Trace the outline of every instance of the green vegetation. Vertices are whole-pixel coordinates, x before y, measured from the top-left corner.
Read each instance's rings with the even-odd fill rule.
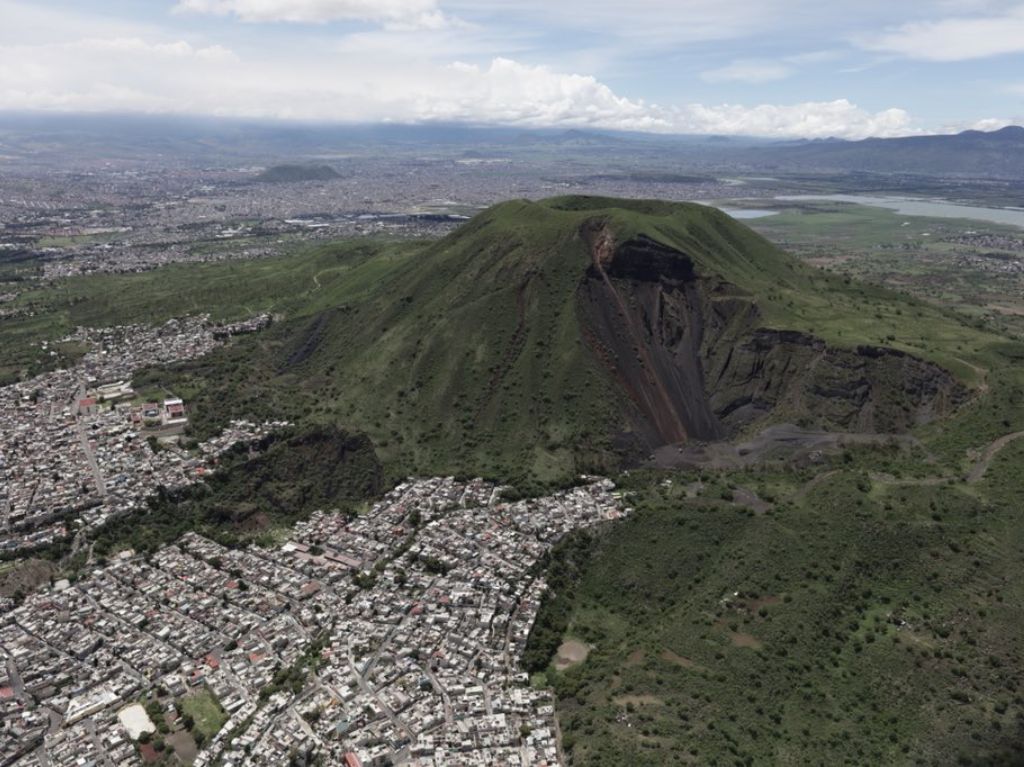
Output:
[[[207,740],[213,737],[224,725],[229,717],[209,688],[203,688],[180,699],[178,706],[187,729],[196,734],[201,734],[203,740]]]
[[[391,478],[411,473],[464,473],[510,481],[529,493],[560,483],[584,471],[614,471],[622,460],[621,434],[631,429],[626,385],[615,379],[593,351],[594,318],[581,309],[580,289],[593,259],[581,230],[585,222],[603,222],[619,244],[643,236],[692,258],[697,273],[730,286],[729,302],[713,300],[735,315],[716,344],[718,351],[740,343],[750,324],[810,333],[841,349],[883,344],[940,364],[969,386],[990,389],[955,430],[962,438],[925,428],[921,436],[949,443],[938,452],[945,461],[959,462],[966,442],[991,439],[1024,420],[1017,350],[1002,338],[925,301],[806,266],[714,209],[684,204],[571,197],[535,203],[515,201],[492,207],[450,236],[434,244],[365,240],[314,247],[283,258],[169,267],[141,274],[80,277],[21,294],[15,304],[31,313],[0,324],[0,343],[12,352],[4,362],[8,375],[55,363],[31,344],[56,339],[78,324],[101,325],[125,322],[157,322],[189,312],[207,312],[224,321],[270,310],[281,319],[269,331],[239,340],[209,357],[137,376],[137,387],[167,388],[190,402],[193,437],[212,435],[233,417],[284,418],[304,424],[338,425],[368,433]],[[795,400],[780,405],[775,417],[803,422]],[[910,406],[893,400],[889,411]]]
[[[1016,298],[1024,287],[1024,275],[1008,266],[1024,246],[1024,235],[1019,228],[978,221],[905,216],[891,210],[849,203],[810,201],[797,203],[772,203],[780,214],[748,222],[753,228],[780,246],[812,264],[859,281],[884,285],[913,295],[957,313],[972,324],[980,320],[1002,333],[1024,334],[1024,314]]]
[[[286,182],[319,181],[327,181],[341,178],[339,174],[330,166],[322,165],[279,165],[268,168],[256,177],[256,181],[277,183]]]
[[[914,426],[915,440],[849,448],[826,466],[765,468],[727,474],[638,471],[619,479],[637,513],[622,523],[571,536],[543,563],[552,587],[531,634],[524,661],[536,681],[555,685],[566,748],[577,765],[1013,763],[1020,755],[1024,700],[1019,630],[1024,621],[1023,439],[995,453],[983,480],[970,474],[993,439],[1024,428],[1024,344],[992,331],[992,314],[953,315],[943,290],[929,291],[932,271],[907,295],[852,279],[861,275],[895,286],[912,269],[889,248],[867,262],[819,262],[840,273],[814,270],[712,209],[678,204],[573,197],[497,205],[436,244],[356,241],[312,248],[282,259],[173,267],[142,274],[79,278],[28,291],[14,303],[26,313],[0,323],[0,377],[23,375],[83,352],[67,347],[52,359],[32,345],[59,338],[76,326],[157,321],[196,311],[227,321],[267,310],[281,317],[267,332],[239,339],[206,358],[140,373],[137,388],[168,388],[191,403],[191,439],[209,435],[233,417],[293,419],[296,429],[266,441],[256,458],[239,448],[206,483],[174,495],[162,491],[141,514],[114,521],[99,533],[96,555],[128,547],[147,552],[191,529],[229,544],[268,537],[318,507],[351,511],[403,473],[474,474],[514,483],[523,494],[569,481],[581,471],[617,472],[630,402],[592,350],[596,325],[582,308],[581,285],[594,276],[592,232],[596,221],[619,244],[642,239],[671,250],[718,289],[708,301],[725,350],[737,349],[751,328],[802,331],[841,349],[885,345],[941,365],[971,388],[971,398],[947,419]],[[757,226],[795,233],[802,255],[817,259],[827,234],[837,232],[854,254],[897,237],[884,216],[833,206],[804,221],[794,212]],[[302,687],[317,659],[316,643],[294,666],[280,669],[265,693]],[[593,647],[586,659],[560,672],[550,661],[568,636]],[[190,715],[199,739],[216,731],[209,703],[195,703]],[[613,324],[643,302],[640,288],[601,318]],[[889,408],[910,412],[896,365]],[[796,401],[783,401],[773,418],[807,416]],[[425,557],[427,570],[444,573],[445,562]],[[906,235],[923,240],[922,223],[915,220]]]
[[[1024,442],[1003,449],[982,484],[878,482],[842,461],[809,485],[792,474],[754,473],[727,479],[777,494],[775,508],[761,515],[718,498],[713,481],[699,497],[686,497],[693,475],[642,475],[624,479],[638,513],[598,537],[577,581],[544,604],[538,624],[563,621],[566,596],[572,602],[563,632],[595,645],[586,662],[563,672],[548,667],[546,677],[556,685],[566,746],[578,765],[779,764],[1015,764],[1021,759],[1019,727],[1024,715],[1022,657],[1017,637],[1024,618],[1024,535],[1016,512],[1024,501]],[[549,661],[556,642],[535,630]],[[540,648],[532,637],[527,657]]]
[[[85,350],[57,346],[57,357],[40,348],[40,342],[54,342],[81,325],[94,327],[133,323],[158,323],[188,314],[209,313],[214,321],[233,321],[267,311],[288,316],[321,310],[336,300],[348,300],[366,291],[389,270],[423,248],[423,244],[367,239],[311,247],[287,256],[255,260],[173,265],[147,272],[128,274],[101,274],[70,278],[26,290],[5,307],[20,311],[18,315],[0,320],[0,347],[5,351],[0,363],[0,384],[70,363]],[[329,289],[330,299],[323,301]]]
[[[261,453],[250,458],[248,448],[240,445],[220,459],[223,465],[203,482],[173,494],[161,489],[143,512],[112,520],[97,533],[96,553],[103,554],[127,548],[143,552],[152,551],[191,530],[212,537],[228,545],[255,538],[266,539],[278,528],[289,526],[315,510],[333,508],[354,511],[364,500],[382,492],[382,472],[371,445],[364,436],[348,434],[334,429],[318,427],[274,434],[255,446]]]
[[[644,235],[691,257],[699,274],[737,286],[741,296],[755,297],[761,324],[811,333],[837,346],[887,345],[938,363],[974,387],[1005,360],[991,350],[1003,341],[925,302],[809,268],[715,210],[693,205],[591,198],[558,198],[540,203],[513,201],[485,211],[453,235],[425,248],[404,245],[397,254],[385,248],[360,255],[348,245],[339,271],[322,274],[321,289],[286,302],[286,319],[271,330],[206,359],[152,375],[192,403],[197,435],[209,434],[230,417],[280,415],[297,420],[343,424],[367,432],[392,474],[456,472],[498,478],[534,490],[587,471],[611,471],[622,460],[615,438],[624,428],[624,392],[595,359],[581,314],[578,291],[592,260],[580,229],[587,221],[605,222],[619,243]],[[720,343],[736,343],[743,328],[737,324]],[[308,273],[308,261],[297,264]]]

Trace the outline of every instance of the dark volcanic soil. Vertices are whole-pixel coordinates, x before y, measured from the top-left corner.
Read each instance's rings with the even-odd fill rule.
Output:
[[[806,430],[791,424],[777,424],[766,429],[747,441],[735,444],[727,442],[694,442],[663,446],[655,450],[645,465],[649,467],[724,470],[740,469],[764,463],[808,464],[818,463],[824,455],[835,455],[848,445],[875,444],[879,445],[898,444],[910,446],[918,443],[916,439],[907,435],[849,433]]]
[[[734,285],[696,273],[693,259],[684,253],[642,236],[619,243],[603,219],[592,219],[580,231],[591,252],[591,264],[577,290],[577,303],[585,340],[598,361],[628,401],[625,429],[617,438],[639,459],[664,445],[719,442],[770,417],[807,418],[830,431],[872,434],[899,433],[947,414],[967,398],[967,391],[945,369],[894,349],[867,346],[839,350],[806,333],[765,328],[757,304]],[[819,437],[768,430],[768,444],[828,442],[832,437],[823,431]],[[658,462],[680,452],[673,448],[657,450]],[[693,455],[695,462],[719,460]]]

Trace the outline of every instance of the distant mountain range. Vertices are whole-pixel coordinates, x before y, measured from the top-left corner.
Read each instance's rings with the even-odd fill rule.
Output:
[[[1019,178],[1024,175],[1024,127],[1010,126],[994,132],[968,131],[953,135],[934,135],[855,141],[830,140],[812,141],[747,151],[742,154],[753,163],[787,169],[853,171],[939,175],[983,176],[998,178]]]
[[[635,133],[592,129],[533,129],[453,123],[364,125],[313,124],[203,118],[126,115],[0,115],[0,156],[65,167],[68,161],[119,160],[150,163],[168,161],[198,165],[224,161],[297,166],[340,153],[434,153],[468,157],[533,155],[560,162],[570,157],[604,158],[614,156],[620,163],[641,162],[671,173],[749,170],[775,172],[861,172],[1008,179],[1024,178],[1024,127],[1011,126],[994,132],[968,131],[958,134],[850,141],[840,139],[781,141],[752,137],[696,136]]]

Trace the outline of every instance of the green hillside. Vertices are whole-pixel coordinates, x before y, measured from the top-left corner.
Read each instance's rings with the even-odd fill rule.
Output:
[[[256,181],[271,183],[289,183],[311,181],[329,181],[342,177],[332,167],[324,165],[296,165],[289,164],[274,166],[266,169],[256,177]]]
[[[231,418],[287,418],[297,424],[258,456],[231,454],[208,482],[109,525],[98,535],[97,555],[128,545],[146,550],[191,528],[229,543],[265,536],[318,507],[352,510],[407,473],[486,475],[528,492],[590,470],[613,475],[634,511],[625,521],[571,537],[549,558],[549,590],[524,657],[537,682],[553,684],[565,747],[576,765],[1020,764],[1021,683],[1021,478],[1024,420],[1024,347],[917,299],[805,266],[714,208],[688,204],[566,197],[498,204],[438,242],[355,241],[316,246],[277,259],[168,267],[146,273],[75,278],[24,292],[15,305],[27,311],[0,326],[10,376],[43,365],[35,341],[58,338],[78,324],[152,323],[190,312],[230,320],[269,310],[278,318],[267,331],[239,338],[204,358],[136,375],[139,390],[163,387],[189,401],[193,438],[215,432]],[[867,439],[807,458],[703,472],[650,469],[650,460],[723,439],[745,440],[780,422],[844,432],[907,432],[903,440]],[[584,662],[558,671],[551,662],[561,642],[570,638],[592,646]]]
[[[969,325],[922,301],[809,268],[714,208],[690,204],[565,196],[540,202],[510,201],[485,211],[448,237],[432,243],[361,240],[307,248],[289,256],[256,261],[174,266],[140,274],[75,277],[18,296],[26,314],[0,325],[9,375],[30,372],[47,360],[33,344],[41,337],[58,338],[76,326],[159,321],[186,313],[210,312],[218,320],[271,310],[279,319],[269,331],[240,340],[207,358],[139,375],[139,385],[163,385],[190,401],[197,436],[215,431],[232,417],[284,417],[307,424],[331,424],[367,433],[392,474],[470,472],[531,485],[563,480],[583,470],[611,471],[642,460],[661,444],[750,434],[775,421],[843,431],[915,431],[937,442],[943,458],[959,461],[966,446],[997,436],[1020,408],[1016,345]],[[964,428],[939,428],[950,417]]]
[[[526,658],[556,690],[565,746],[579,767],[691,765],[1017,765],[1024,763],[1021,626],[1024,619],[1024,535],[1019,510],[1024,500],[1024,440],[1017,440],[997,454],[983,477],[967,482],[892,477],[911,457],[857,454],[814,472],[768,471],[699,476],[681,473],[633,476],[622,485],[636,511],[630,519],[592,535],[569,539],[553,557],[552,586],[534,629]],[[573,638],[592,647],[584,662],[561,672],[547,666],[563,638]],[[742,500],[741,489],[756,493],[769,504],[757,512]],[[885,464],[885,472],[865,471],[862,460]]]
[[[318,290],[293,301],[287,317],[270,332],[213,358],[183,366],[173,388],[196,401],[200,425],[213,426],[231,415],[277,414],[333,422],[369,433],[385,463],[399,471],[476,473],[539,482],[563,479],[583,470],[610,470],[676,438],[726,436],[778,419],[855,430],[899,431],[951,412],[990,366],[983,350],[998,340],[925,304],[885,290],[842,281],[803,265],[714,208],[688,204],[571,197],[540,202],[513,201],[487,209],[451,236],[381,266],[382,252],[329,275]],[[867,407],[847,381],[866,377],[873,383]],[[914,357],[857,353],[867,345],[892,347]],[[609,248],[607,268],[594,266],[598,246]]]

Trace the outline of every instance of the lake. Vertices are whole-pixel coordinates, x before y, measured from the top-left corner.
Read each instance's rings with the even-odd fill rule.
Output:
[[[836,194],[834,195],[789,195],[775,197],[780,201],[827,201],[851,203],[884,208],[896,211],[902,215],[941,218],[971,219],[1015,226],[1024,229],[1024,209],[1012,208],[991,208],[961,204],[940,200],[930,200],[899,197]]]
[[[740,220],[747,219],[755,219],[778,215],[779,211],[762,209],[749,209],[727,208],[721,207],[720,210],[733,218]]]

